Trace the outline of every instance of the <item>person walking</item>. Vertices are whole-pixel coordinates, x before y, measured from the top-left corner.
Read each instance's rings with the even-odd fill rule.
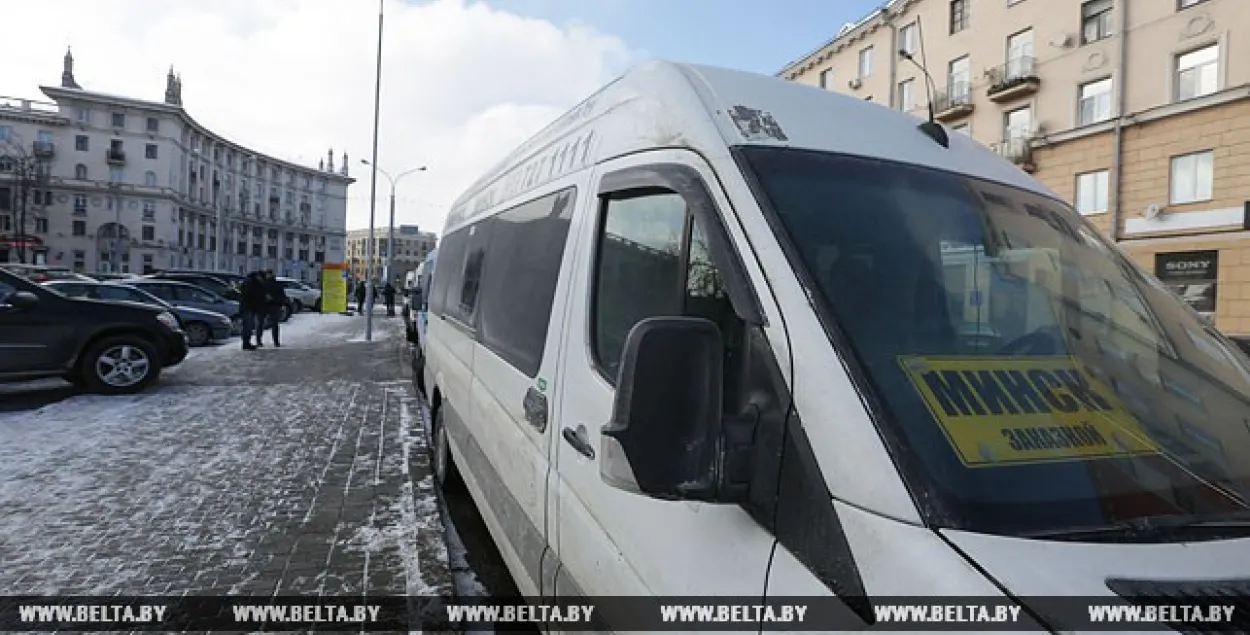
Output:
[[[267,310],[267,295],[264,283],[260,276],[259,272],[251,272],[240,285],[240,307],[242,315],[242,330],[241,337],[243,350],[254,350],[258,347],[251,342],[254,333],[258,344],[263,330],[263,317]]]
[[[388,317],[395,317],[395,310],[394,310],[396,295],[396,288],[392,283],[388,281],[383,290],[383,294]]]
[[[366,291],[366,284],[362,281],[357,281],[355,288],[355,298],[357,306],[357,312],[363,315],[365,309]]]
[[[272,342],[275,347],[281,347],[280,340],[280,325],[284,311],[289,301],[284,288],[278,281],[275,273],[271,270],[267,270],[264,274],[264,284],[267,296],[267,309],[266,313],[267,325],[271,330]],[[262,346],[261,341],[265,330],[263,326],[257,336],[257,346]]]

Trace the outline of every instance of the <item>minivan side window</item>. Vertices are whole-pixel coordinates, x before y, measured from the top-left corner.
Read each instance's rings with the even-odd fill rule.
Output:
[[[677,193],[650,191],[645,193],[612,197],[607,200],[600,225],[595,276],[592,342],[594,358],[605,378],[615,384],[625,341],[632,327],[647,317],[682,315],[710,319],[720,326],[728,355],[736,351],[745,327],[735,313],[721,275],[712,261],[705,232],[687,211],[686,201]]]
[[[546,344],[552,307],[574,206],[575,188],[569,188],[521,204],[448,234],[440,245],[439,262],[428,297],[429,311],[438,316],[453,318],[474,330],[481,344],[530,377],[537,376]]]

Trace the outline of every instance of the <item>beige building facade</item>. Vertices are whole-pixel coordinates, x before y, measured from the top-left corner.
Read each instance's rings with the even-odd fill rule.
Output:
[[[345,256],[347,188],[354,180],[348,175],[346,154],[335,170],[333,152],[317,166],[299,165],[260,153],[210,131],[191,117],[181,102],[181,79],[170,69],[163,101],[150,101],[90,91],[80,87],[74,76],[74,58],[67,52],[60,85],[40,88],[49,101],[0,98],[0,261],[68,267],[77,271],[143,273],[171,267],[236,272],[266,269],[308,281],[317,281],[322,262],[342,262]]]
[[[414,225],[396,225],[395,230],[395,250],[392,262],[391,280],[397,284],[401,283],[408,272],[415,270],[436,247],[437,237],[433,233],[420,231],[419,227]],[[347,232],[347,261],[352,279],[365,279],[368,266],[368,229],[358,229]],[[378,279],[382,279],[388,246],[388,227],[374,228],[374,270]]]
[[[1200,312],[1210,313],[1221,331],[1250,334],[1250,97],[1250,1],[1234,0],[894,0],[778,73],[787,79],[853,95],[927,118],[929,106],[922,64],[932,78],[934,117],[953,131],[970,135],[1050,186],[1145,267],[1186,297]]]

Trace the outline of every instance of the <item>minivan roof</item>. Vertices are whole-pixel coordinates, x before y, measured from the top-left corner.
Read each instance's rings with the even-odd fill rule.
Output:
[[[948,150],[916,128],[923,121],[911,115],[851,96],[766,75],[715,67],[655,60],[636,66],[527,140],[470,187],[452,207],[444,234],[473,218],[571,172],[632,152],[658,148],[687,148],[708,156],[724,155],[728,146],[749,145],[776,146],[849,154],[942,169],[1002,183],[1058,198],[1054,192],[967,135],[951,133]]]

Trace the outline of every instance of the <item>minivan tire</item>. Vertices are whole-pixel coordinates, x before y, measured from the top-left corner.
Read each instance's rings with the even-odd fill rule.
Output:
[[[435,482],[444,491],[453,491],[458,489],[463,485],[451,454],[444,422],[444,409],[440,407],[435,414],[434,424],[431,431],[431,469]]]
[[[80,358],[77,373],[87,390],[94,393],[112,395],[136,394],[143,391],[159,378],[163,363],[154,346],[140,337],[132,335],[124,335],[105,338],[89,344]],[[126,381],[115,381],[108,379],[107,369],[111,366],[110,360],[130,361],[131,375]]]

